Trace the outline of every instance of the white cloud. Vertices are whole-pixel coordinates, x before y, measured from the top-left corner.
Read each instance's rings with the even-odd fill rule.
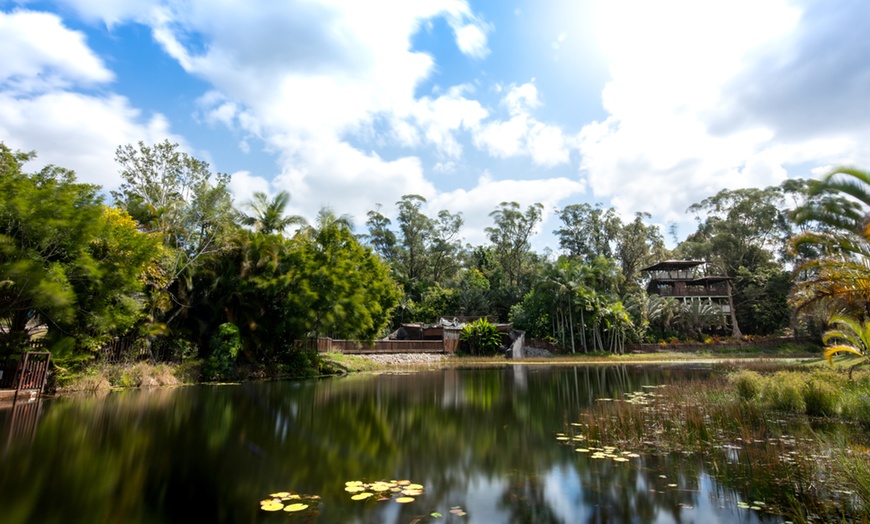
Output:
[[[477,58],[484,58],[489,52],[487,45],[486,26],[475,24],[467,24],[453,28],[455,29],[456,41],[460,51],[467,55]]]
[[[430,199],[436,192],[434,186],[425,179],[419,159],[412,157],[405,157],[390,161],[383,159],[374,152],[364,153],[343,142],[307,141],[292,143],[295,139],[288,137],[281,149],[288,153],[282,158],[283,170],[273,181],[273,189],[291,192],[291,213],[300,214],[312,221],[321,207],[330,207],[340,214],[349,214],[355,218],[359,227],[364,223],[366,214],[377,202],[389,207],[406,194],[418,194]]]
[[[674,0],[652,3],[636,0],[600,1],[596,25],[600,31],[599,40],[610,62],[611,77],[602,94],[603,105],[610,115],[606,120],[586,125],[577,137],[582,169],[597,200],[610,200],[624,214],[647,210],[660,220],[687,224],[686,207],[722,189],[777,184],[789,176],[809,176],[807,172],[791,173],[788,168],[803,163],[817,164],[855,156],[861,134],[831,133],[821,129],[794,140],[780,125],[785,119],[753,118],[753,93],[763,92],[772,104],[778,94],[763,90],[773,82],[758,83],[769,76],[757,63],[771,69],[771,56],[792,57],[802,11],[784,0],[713,2]],[[788,117],[805,113],[800,104],[781,109]],[[844,117],[829,116],[831,123]],[[860,69],[870,74],[869,64]]]
[[[568,163],[570,158],[570,144],[559,127],[541,122],[534,118],[531,113],[533,109],[541,105],[537,89],[533,83],[526,83],[521,85],[511,85],[501,102],[511,117],[507,120],[497,120],[485,122],[474,129],[474,141],[477,147],[485,150],[495,157],[506,158],[529,155],[534,163],[546,167],[551,167]]]
[[[11,149],[35,150],[38,156],[33,169],[49,163],[75,170],[80,182],[99,184],[109,191],[121,183],[114,160],[114,152],[119,145],[138,142],[155,143],[167,138],[178,143],[184,144],[183,139],[171,133],[166,119],[161,114],[146,118],[123,97],[117,96],[96,97],[67,92],[57,92],[21,99],[0,93],[0,136]]]
[[[89,87],[113,80],[113,75],[87,45],[83,33],[66,28],[56,15],[29,11],[16,11],[9,13],[0,12],[0,63],[0,86],[5,92],[30,93],[68,87],[75,85]]]
[[[230,175],[229,189],[232,194],[237,207],[242,206],[247,202],[252,200],[254,193],[261,192],[266,194],[270,194],[270,182],[262,177],[253,175],[248,171],[238,171]]]

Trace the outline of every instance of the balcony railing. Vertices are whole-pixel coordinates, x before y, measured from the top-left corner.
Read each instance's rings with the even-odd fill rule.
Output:
[[[695,297],[700,296],[728,296],[727,286],[688,287],[677,288],[669,286],[654,287],[654,289],[651,291],[662,296],[672,296],[676,297],[685,296],[691,296]]]

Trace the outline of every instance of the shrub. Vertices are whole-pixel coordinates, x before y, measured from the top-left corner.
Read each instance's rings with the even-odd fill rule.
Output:
[[[210,342],[210,348],[212,352],[205,364],[203,370],[204,378],[208,380],[223,380],[231,378],[234,374],[236,358],[241,346],[240,336],[238,327],[231,323],[224,323],[219,326],[217,333],[214,334]]]
[[[502,342],[496,326],[492,324],[485,318],[481,318],[473,322],[466,324],[462,329],[460,335],[460,339],[467,343],[472,354],[483,355],[494,355]]]

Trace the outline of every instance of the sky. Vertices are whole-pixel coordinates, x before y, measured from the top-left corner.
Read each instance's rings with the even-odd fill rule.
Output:
[[[870,166],[870,3],[863,0],[371,0],[62,0],[57,2],[0,0],[0,140],[11,148],[38,152],[32,171],[48,163],[74,169],[79,180],[112,190],[121,183],[113,156],[118,145],[170,141],[230,177],[236,204],[247,202],[255,191],[291,193],[290,212],[312,219],[323,206],[355,218],[358,233],[365,232],[366,212],[377,208],[394,218],[400,197],[416,193],[428,200],[424,211],[434,218],[441,209],[463,213],[465,242],[482,245],[493,210],[504,201],[544,204],[544,217],[533,247],[557,249],[558,209],[583,202],[615,208],[625,220],[646,211],[665,233],[674,224],[680,239],[695,230],[687,207],[721,190],[776,185],[786,179],[815,177],[838,165]]]

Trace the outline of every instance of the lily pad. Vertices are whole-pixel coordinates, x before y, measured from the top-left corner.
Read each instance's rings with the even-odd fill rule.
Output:
[[[415,498],[407,496],[403,497],[396,498],[396,502],[399,503],[403,504],[412,502],[416,499]]]
[[[374,495],[373,494],[373,493],[368,492],[364,492],[351,496],[352,500],[364,500]]]
[[[292,494],[289,492],[276,492],[278,493],[273,493],[268,496],[272,497],[276,497],[278,498],[287,497]]]
[[[261,505],[261,509],[265,511],[269,511],[271,512],[275,511],[279,511],[283,509],[284,505],[280,502],[270,501],[272,502],[266,503]]]
[[[289,505],[284,508],[284,511],[289,512],[297,512],[302,511],[309,508],[308,504],[299,503],[295,503]]]

